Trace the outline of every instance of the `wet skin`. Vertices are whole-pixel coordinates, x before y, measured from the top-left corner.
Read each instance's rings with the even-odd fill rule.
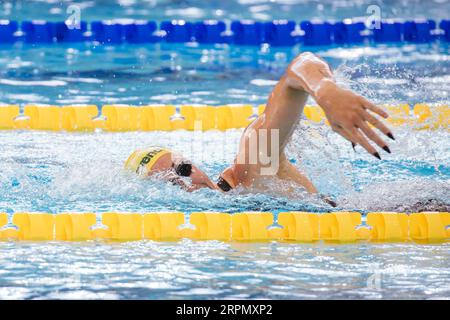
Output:
[[[311,193],[318,193],[311,181],[285,158],[285,148],[300,120],[307,99],[310,94],[322,108],[333,130],[351,142],[353,146],[359,145],[376,158],[381,158],[378,152],[369,140],[385,151],[391,153],[388,145],[380,136],[379,131],[393,140],[394,138],[389,128],[384,125],[378,116],[388,118],[388,114],[363,97],[349,90],[341,88],[335,83],[332,73],[327,63],[312,53],[305,52],[294,59],[290,64],[270,95],[264,112],[244,130],[240,141],[239,148],[234,163],[223,171],[220,176],[233,188],[238,186],[247,187],[256,187],[263,176],[262,169],[271,165],[265,164],[257,157],[257,161],[248,161],[251,152],[256,151],[248,147],[251,141],[257,141],[261,130],[268,133],[267,145],[262,149],[258,142],[256,149],[257,154],[271,150],[273,141],[269,138],[271,130],[278,130],[277,150],[279,161],[278,169],[273,172],[277,178],[293,182]],[[221,190],[199,168],[193,167],[190,186],[180,183],[186,190],[190,191],[205,187]],[[151,171],[170,171],[173,161],[171,153],[160,158]]]

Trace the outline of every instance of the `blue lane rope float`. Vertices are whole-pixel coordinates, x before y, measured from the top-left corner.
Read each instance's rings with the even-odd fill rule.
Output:
[[[100,109],[95,105],[54,106],[50,105],[30,105],[24,105],[22,113],[18,105],[0,105],[0,130],[39,130],[62,131],[91,131],[95,130],[114,131],[161,131],[184,130],[223,130],[245,128],[253,119],[264,111],[265,105],[256,106],[251,104],[212,106],[204,105],[183,105],[179,106],[171,105],[151,105],[143,106],[121,105],[105,105]],[[386,121],[393,126],[407,126],[415,130],[450,130],[450,108],[446,105],[432,105],[420,103],[411,107],[407,104],[381,106],[391,115]],[[304,109],[304,120],[308,121],[313,124],[328,124],[324,111],[318,106],[306,105]]]
[[[99,239],[114,241],[160,240],[177,240],[185,238],[195,240],[246,241],[329,242],[354,242],[359,241],[384,242],[444,243],[450,241],[450,212],[424,212],[411,214],[390,212],[371,212],[364,216],[357,212],[312,213],[306,212],[283,212],[276,215],[269,212],[243,212],[234,214],[214,212],[196,212],[185,214],[181,212],[125,213],[110,212],[99,215],[94,213],[62,213],[56,214],[19,212],[9,216],[5,213],[0,213],[0,240],[56,241],[81,241]]]
[[[16,42],[23,42],[32,44],[51,43],[94,42],[101,44],[141,43],[151,43],[164,42],[175,43],[196,42],[206,44],[220,44],[224,43],[242,45],[260,45],[264,43],[274,46],[293,46],[299,43],[308,46],[361,44],[366,43],[429,43],[436,40],[450,42],[450,20],[442,20],[438,23],[429,19],[397,20],[386,20],[380,21],[379,28],[371,28],[363,20],[351,19],[335,22],[317,20],[303,21],[299,23],[291,20],[277,20],[266,22],[247,20],[238,20],[229,22],[210,20],[191,22],[183,20],[162,21],[159,25],[155,21],[120,19],[89,22],[81,21],[77,27],[61,22],[54,22],[37,20],[20,22],[7,20],[0,20],[0,44],[12,44]]]

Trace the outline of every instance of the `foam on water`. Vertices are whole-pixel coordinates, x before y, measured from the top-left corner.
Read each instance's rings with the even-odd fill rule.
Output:
[[[133,150],[153,145],[162,145],[182,153],[204,169],[212,178],[216,178],[221,171],[233,161],[236,151],[241,130],[231,130],[225,133],[216,131],[203,132],[147,132],[74,134],[42,132],[0,132],[2,144],[0,179],[0,209],[56,212],[67,211],[135,211],[140,212],[173,210],[182,211],[212,210],[230,212],[238,211],[331,210],[327,206],[297,187],[290,195],[286,196],[284,191],[291,186],[272,179],[268,181],[270,192],[244,191],[239,189],[227,194],[204,189],[191,193],[186,193],[178,187],[153,179],[146,180],[140,179],[123,171],[123,162]],[[433,199],[448,206],[450,197],[449,136],[448,131],[418,131],[402,128],[394,130],[397,141],[390,143],[392,154],[382,154],[384,161],[379,161],[358,147],[353,151],[349,143],[325,126],[319,125],[309,125],[304,122],[294,135],[287,152],[289,158],[311,178],[321,193],[330,195],[338,200],[339,209],[358,210],[398,210],[418,202]]]

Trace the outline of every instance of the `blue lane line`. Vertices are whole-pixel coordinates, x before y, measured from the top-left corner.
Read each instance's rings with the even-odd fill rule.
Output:
[[[100,44],[141,43],[155,43],[163,41],[173,43],[195,42],[209,44],[217,44],[224,43],[242,45],[260,45],[264,43],[274,46],[293,46],[300,43],[307,46],[312,46],[375,43],[427,43],[437,40],[450,42],[450,20],[443,20],[438,23],[433,20],[420,19],[403,21],[386,20],[368,24],[366,21],[347,19],[337,22],[320,21],[316,20],[296,22],[289,20],[278,20],[267,22],[261,22],[249,20],[232,21],[228,23],[223,21],[211,20],[192,22],[181,20],[163,21],[158,25],[155,21],[135,20],[116,20],[87,22],[83,20],[77,24],[69,24],[65,22],[33,21],[18,21],[0,20],[0,44],[11,44],[19,41],[32,44],[47,43],[96,42]]]

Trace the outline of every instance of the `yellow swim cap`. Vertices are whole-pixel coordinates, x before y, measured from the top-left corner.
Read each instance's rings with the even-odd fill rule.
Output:
[[[152,168],[158,159],[164,155],[171,152],[168,150],[163,148],[157,147],[151,147],[144,150],[137,150],[133,152],[125,162],[125,169],[135,172],[140,175],[148,173]]]

